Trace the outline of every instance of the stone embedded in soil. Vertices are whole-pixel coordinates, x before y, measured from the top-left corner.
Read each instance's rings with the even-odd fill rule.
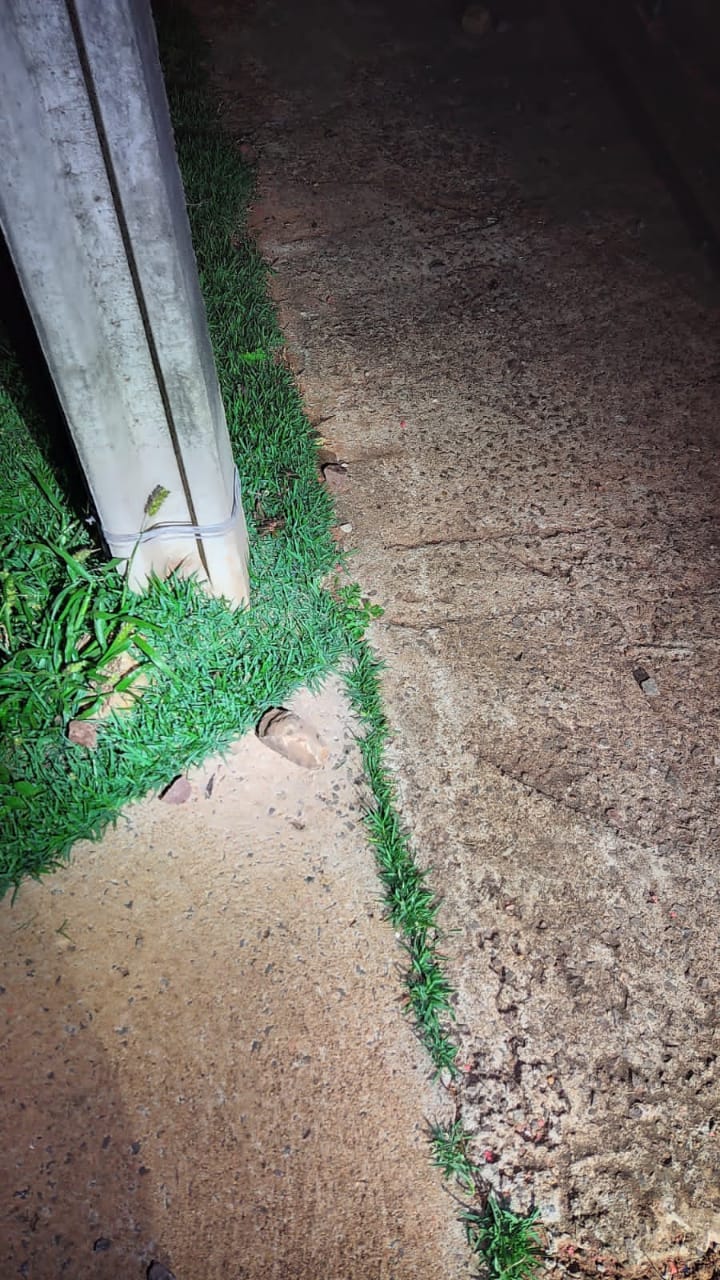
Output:
[[[184,775],[180,775],[173,780],[165,790],[160,793],[160,798],[169,804],[180,805],[186,802],[190,797],[192,793],[192,788],[190,782]]]
[[[97,726],[92,720],[71,720],[67,727],[67,737],[69,741],[77,745],[81,745],[91,750],[97,748]]]
[[[332,540],[336,543],[342,543],[347,535],[351,533],[353,529],[353,525],[348,522],[338,525],[333,526],[330,531]]]
[[[329,463],[322,468],[322,472],[323,478],[328,489],[333,493],[342,493],[346,492],[350,484],[350,480],[347,468],[344,464],[338,463]]]
[[[321,471],[325,466],[338,464],[339,460],[336,451],[328,446],[319,446],[317,452],[317,458]]]
[[[268,747],[285,758],[305,768],[314,769],[320,768],[327,762],[329,754],[327,746],[318,732],[304,720],[288,709],[275,707],[266,711],[257,726],[257,736]]]
[[[647,696],[651,697],[655,697],[659,696],[659,688],[656,681],[644,667],[636,667],[633,671],[633,675],[642,692]]]

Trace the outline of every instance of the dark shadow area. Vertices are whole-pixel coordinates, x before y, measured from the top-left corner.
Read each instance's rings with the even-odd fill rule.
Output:
[[[648,33],[639,13],[630,6],[589,6],[578,0],[564,0],[564,10],[587,54],[602,75],[623,112],[629,128],[650,159],[657,174],[672,197],[692,239],[716,274],[720,272],[720,207],[711,174],[717,167],[712,138],[708,135],[707,120],[701,121],[688,99],[670,51]],[[662,119],[655,105],[663,102]]]
[[[5,237],[0,233],[0,375],[31,436],[54,473],[58,483],[78,519],[86,519],[92,510],[92,504],[37,333],[20,284]]]
[[[0,1172],[2,1191],[0,1273],[4,1277],[70,1278],[81,1280],[141,1279],[159,1249],[155,1240],[143,1117],[133,1099],[122,1096],[122,1073],[109,1055],[95,1026],[100,1011],[92,993],[77,988],[78,954],[69,932],[82,935],[86,922],[75,917],[70,927],[55,897],[36,888],[34,909],[22,898],[13,909],[5,901],[0,926],[5,961],[0,997],[0,1034],[3,1048],[2,1145]]]

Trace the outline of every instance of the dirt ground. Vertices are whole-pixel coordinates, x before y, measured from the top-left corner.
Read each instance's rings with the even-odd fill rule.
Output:
[[[402,1014],[397,944],[382,915],[375,872],[358,820],[358,760],[352,723],[335,681],[318,698],[300,695],[292,705],[318,727],[332,753],[327,768],[310,773],[272,753],[251,734],[225,762],[212,761],[193,777],[193,797],[180,808],[155,798],[132,807],[99,845],[77,845],[72,865],[0,904],[3,968],[0,1004],[2,1034],[0,1275],[4,1278],[140,1280],[152,1259],[170,1266],[178,1280],[307,1280],[311,1277],[459,1280],[469,1274],[467,1250],[450,1201],[427,1157],[426,1119],[448,1119],[448,1098],[428,1080],[427,1060]]]
[[[493,30],[479,40],[462,33],[454,6],[441,0],[272,0],[239,6],[198,2],[230,126],[259,159],[260,189],[254,217],[313,422],[350,469],[339,518],[352,524],[356,574],[386,609],[374,640],[387,663],[386,696],[396,735],[393,753],[408,821],[443,893],[450,975],[455,984],[465,1074],[460,1111],[494,1184],[522,1204],[537,1203],[557,1242],[572,1241],[577,1257],[647,1265],[647,1258],[698,1260],[720,1233],[717,981],[720,551],[718,545],[718,292],[703,259],[603,80],[554,6],[497,5]]]

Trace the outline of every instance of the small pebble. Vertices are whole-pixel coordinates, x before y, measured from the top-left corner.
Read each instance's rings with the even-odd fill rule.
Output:
[[[153,1261],[149,1266],[146,1274],[147,1280],[175,1280],[174,1274],[166,1267],[157,1261]]]
[[[314,727],[286,708],[274,707],[265,712],[256,728],[257,736],[269,748],[297,765],[310,769],[320,768],[327,762],[329,754],[327,746]]]
[[[185,803],[190,797],[192,793],[192,788],[190,782],[184,775],[180,775],[173,780],[166,789],[160,793],[160,798],[167,803],[175,805],[179,805]]]
[[[330,463],[322,467],[322,472],[323,478],[328,489],[334,493],[343,493],[350,487],[350,478],[346,466],[341,463]]]
[[[467,5],[462,15],[461,24],[463,31],[467,34],[477,37],[485,36],[492,28],[492,19],[490,11],[484,4],[474,2]]]

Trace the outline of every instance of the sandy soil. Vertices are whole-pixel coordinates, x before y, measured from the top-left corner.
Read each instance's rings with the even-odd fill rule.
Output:
[[[180,808],[153,798],[131,808],[99,845],[77,845],[72,865],[0,904],[3,963],[0,1009],[2,1043],[0,1275],[41,1280],[142,1277],[152,1258],[171,1266],[177,1280],[308,1280],[319,1275],[345,1280],[467,1277],[467,1250],[450,1201],[428,1159],[425,1120],[447,1117],[447,1101],[429,1081],[427,1059],[402,1016],[398,944],[383,918],[374,868],[359,825],[358,760],[348,711],[334,681],[318,699],[303,694],[291,704],[315,724],[332,750],[327,768],[309,773],[273,754],[252,735],[225,761],[212,761],[192,778],[194,795]]]

